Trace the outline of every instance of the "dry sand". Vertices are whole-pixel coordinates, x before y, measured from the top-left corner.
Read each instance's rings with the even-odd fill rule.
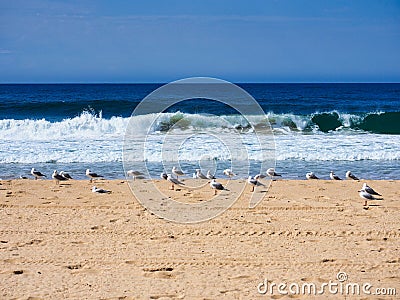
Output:
[[[270,299],[271,295],[259,295],[256,286],[266,278],[274,282],[298,283],[311,282],[318,284],[336,280],[336,274],[340,271],[348,273],[348,282],[362,283],[369,282],[375,287],[396,288],[400,295],[400,181],[366,181],[375,189],[383,194],[385,200],[372,202],[368,210],[364,210],[357,191],[363,183],[355,181],[275,181],[262,202],[254,209],[248,209],[249,187],[238,201],[222,215],[210,221],[190,225],[178,224],[162,220],[145,209],[134,198],[124,180],[100,181],[95,185],[114,191],[112,194],[97,195],[91,192],[91,184],[87,181],[71,181],[58,187],[50,180],[14,180],[1,182],[0,189],[1,222],[0,227],[0,299],[60,299],[64,297],[75,299],[251,299],[259,298]],[[213,191],[205,188],[196,193],[185,190],[166,192],[184,201],[199,201],[212,195]],[[161,188],[168,191],[168,182],[156,182]],[[333,295],[326,294],[317,298],[333,299]],[[361,296],[352,298],[375,299],[380,297]],[[308,294],[291,297],[309,299]],[[382,296],[381,299],[394,299],[396,296]],[[273,299],[282,298],[275,290]],[[266,188],[258,188],[256,193],[265,192]],[[237,180],[235,184],[242,185],[244,181]],[[144,187],[149,181],[143,180]]]

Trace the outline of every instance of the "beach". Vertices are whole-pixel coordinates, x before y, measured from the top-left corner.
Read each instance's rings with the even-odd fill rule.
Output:
[[[263,200],[254,208],[249,209],[250,186],[246,186],[244,192],[231,208],[212,220],[196,224],[179,224],[161,219],[144,208],[132,194],[126,180],[99,180],[94,185],[112,191],[111,195],[91,193],[92,184],[87,180],[71,180],[58,186],[51,180],[28,180],[0,180],[1,235],[0,240],[0,299],[59,299],[63,297],[74,299],[271,299],[290,298],[277,292],[260,294],[258,288],[266,279],[271,283],[313,283],[318,287],[330,281],[338,282],[337,273],[344,272],[348,275],[346,282],[372,284],[371,293],[377,288],[395,288],[400,294],[400,193],[398,180],[333,181],[329,180],[274,180],[270,188],[256,187],[256,193],[265,193]],[[149,184],[155,184],[168,195],[182,202],[193,203],[204,201],[215,194],[208,186],[196,191],[181,189],[170,191],[168,181],[136,180],[143,190]],[[364,181],[383,195],[384,201],[370,201],[368,209],[364,209],[362,200],[357,193]],[[394,299],[395,296],[370,296],[362,294],[351,299]],[[330,299],[334,296],[326,291],[317,299]],[[231,185],[244,185],[244,180],[232,180]],[[308,299],[310,295],[292,295],[289,297]],[[222,191],[227,197],[231,191]],[[337,297],[346,298],[338,292]]]

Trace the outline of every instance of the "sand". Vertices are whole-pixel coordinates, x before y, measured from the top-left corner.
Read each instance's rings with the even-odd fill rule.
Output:
[[[277,180],[265,194],[266,188],[257,188],[256,193],[265,193],[263,201],[253,209],[248,208],[250,186],[230,209],[215,219],[197,224],[179,224],[163,220],[143,208],[133,196],[125,180],[99,181],[96,186],[111,190],[111,194],[98,195],[91,192],[91,184],[87,181],[73,181],[57,186],[50,180],[13,180],[0,182],[0,206],[1,212],[0,235],[0,299],[59,299],[65,297],[76,299],[276,299],[283,297],[275,290],[274,295],[258,293],[257,286],[267,278],[270,282],[304,283],[313,281],[317,286],[335,279],[338,272],[347,272],[349,283],[372,283],[373,288],[395,288],[400,295],[400,181],[365,181],[384,195],[384,200],[371,202],[367,211],[357,193],[363,181],[293,181]],[[183,190],[166,192],[182,201],[196,202],[212,196],[213,191],[206,187],[198,192]],[[167,191],[169,184],[160,180],[156,185]],[[376,299],[380,297],[362,295],[351,299]],[[333,295],[326,293],[317,299],[332,299]],[[293,295],[290,297],[308,299],[308,295]],[[382,296],[381,299],[392,299],[396,296]],[[236,180],[234,185],[242,185],[244,181]],[[143,188],[150,182],[144,179]],[[230,192],[222,191],[228,197]]]

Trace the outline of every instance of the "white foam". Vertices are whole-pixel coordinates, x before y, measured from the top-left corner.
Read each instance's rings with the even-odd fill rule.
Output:
[[[54,161],[65,163],[76,162],[117,162],[122,161],[122,152],[125,130],[129,122],[129,118],[115,117],[108,119],[86,113],[76,117],[56,122],[50,122],[46,120],[0,120],[0,163],[34,163]],[[302,133],[308,119],[291,115],[277,115],[275,120],[278,127],[274,130],[281,133],[275,135],[277,160],[333,161],[374,160],[400,160],[400,135],[389,135],[339,131],[330,133],[322,133],[316,130],[308,133]],[[172,113],[166,113],[159,116],[156,123],[150,126],[155,115],[134,116],[130,124],[138,135],[146,136],[148,128],[151,127],[147,148],[132,159],[138,161],[144,160],[158,162],[162,162],[164,150],[164,159],[177,160],[196,161],[200,158],[214,160],[231,160],[231,154],[226,151],[222,151],[221,143],[209,138],[198,136],[184,143],[180,149],[178,159],[173,152],[161,147],[165,137],[165,132],[159,131],[162,122],[171,122],[171,118],[177,115]],[[245,127],[249,125],[243,117],[237,116],[222,116],[190,115],[184,114],[185,118],[189,119],[190,128],[180,127],[172,132],[177,134],[191,130],[195,132],[199,129],[205,130],[212,129],[213,133],[222,134],[229,139],[240,142],[237,135],[237,131],[232,129],[238,125]],[[256,140],[250,129],[239,134],[244,138],[249,159],[254,160],[265,160],[265,151],[260,151]],[[253,116],[249,121],[253,124],[260,124],[266,120],[261,117]],[[293,131],[291,126],[286,126],[284,121],[288,118],[294,122],[299,131]],[[343,118],[351,119],[353,115],[342,115]],[[138,139],[137,146],[141,147]],[[247,159],[247,154],[242,157]],[[345,127],[347,121],[343,121]]]

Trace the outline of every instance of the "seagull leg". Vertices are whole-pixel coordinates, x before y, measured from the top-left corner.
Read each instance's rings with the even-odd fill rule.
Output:
[[[214,189],[214,195],[217,195],[217,191],[218,190]]]
[[[252,186],[252,188],[251,192],[254,192],[254,186]]]
[[[171,190],[174,190],[174,184],[171,185]]]
[[[368,206],[367,201],[366,199],[364,205],[364,206]]]

